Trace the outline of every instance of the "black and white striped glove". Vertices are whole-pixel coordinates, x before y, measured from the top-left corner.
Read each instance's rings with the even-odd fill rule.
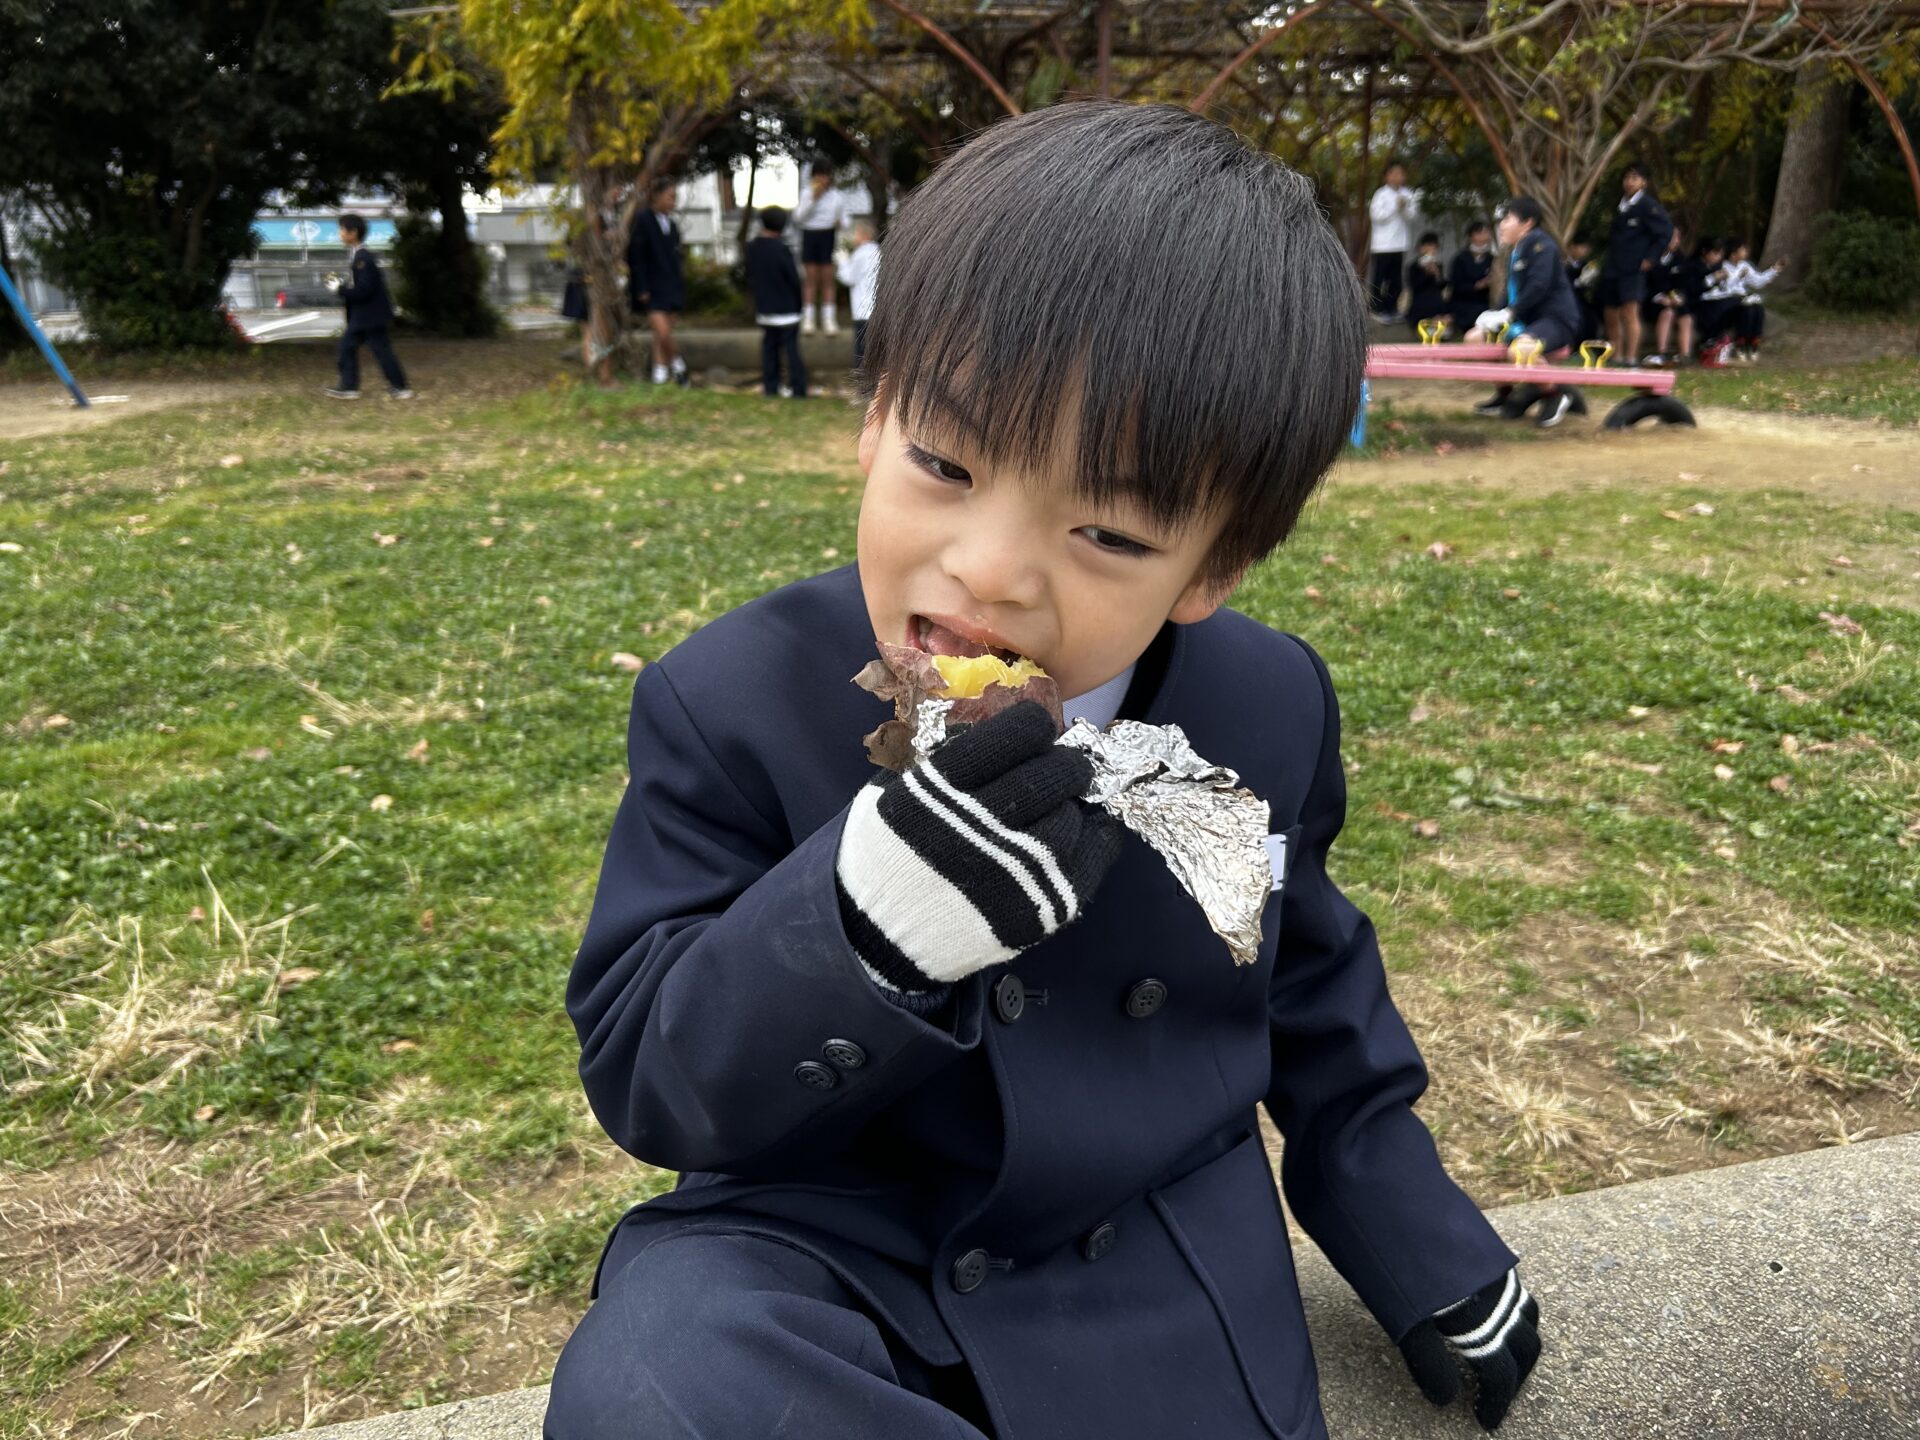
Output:
[[[1077,916],[1120,851],[1119,823],[1082,799],[1091,778],[1091,765],[1083,752],[1055,745],[1054,723],[1041,707],[1027,701],[953,734],[922,763],[864,786],[850,808],[836,859],[836,882],[845,933],[873,978],[898,991],[926,992],[1006,960],[1052,934]]]
[[[1424,1320],[1399,1342],[1403,1356],[1421,1390],[1435,1405],[1449,1405],[1460,1392],[1462,1364],[1474,1376],[1476,1390],[1475,1415],[1481,1426],[1490,1432],[1498,1428],[1541,1354],[1539,1305],[1518,1279],[1517,1271],[1511,1270],[1481,1290]]]

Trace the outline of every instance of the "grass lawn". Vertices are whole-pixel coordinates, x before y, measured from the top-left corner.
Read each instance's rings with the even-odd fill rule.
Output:
[[[621,785],[631,668],[752,595],[851,559],[859,484],[847,405],[642,387],[601,394],[549,376],[557,344],[524,340],[445,362],[414,405],[333,406],[282,383],[81,433],[0,444],[0,1251],[0,1436],[248,1435],[544,1380],[614,1218],[670,1178],[617,1155],[585,1110],[561,994]],[[1315,643],[1341,685],[1352,795],[1335,874],[1379,922],[1398,996],[1437,1073],[1424,1112],[1462,1181],[1488,1203],[1911,1129],[1920,1054],[1920,514],[1771,491],[1626,486],[1529,493],[1416,484],[1409,458],[1490,441],[1468,421],[1405,410],[1322,498],[1289,548],[1250,577],[1236,604]],[[1574,441],[1496,439],[1529,458]]]

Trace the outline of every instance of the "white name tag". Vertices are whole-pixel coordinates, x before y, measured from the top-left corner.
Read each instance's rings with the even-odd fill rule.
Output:
[[[1264,844],[1269,860],[1271,872],[1270,893],[1281,890],[1286,878],[1288,862],[1288,843],[1286,834],[1277,833],[1265,835]]]

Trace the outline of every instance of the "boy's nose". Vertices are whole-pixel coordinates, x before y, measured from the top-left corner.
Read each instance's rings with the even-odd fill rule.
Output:
[[[1044,577],[1035,557],[1015,536],[979,533],[954,537],[946,549],[945,570],[980,604],[1030,607],[1040,599]]]

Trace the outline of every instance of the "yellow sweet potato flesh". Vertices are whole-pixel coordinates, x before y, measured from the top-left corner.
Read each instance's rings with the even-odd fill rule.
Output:
[[[1011,664],[993,655],[969,657],[939,655],[932,657],[933,663],[946,683],[946,697],[954,699],[968,699],[980,697],[989,686],[997,684],[1016,690],[1030,679],[1044,677],[1046,672],[1031,660],[1021,657]]]

